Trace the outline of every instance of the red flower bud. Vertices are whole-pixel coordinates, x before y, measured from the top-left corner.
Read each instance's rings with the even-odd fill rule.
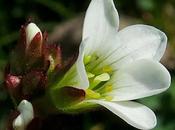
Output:
[[[43,37],[41,32],[39,28],[33,23],[29,23],[26,28],[25,30],[26,32],[26,54],[30,57],[40,57],[42,54],[42,49]]]
[[[20,84],[21,80],[20,76],[16,76],[8,74],[6,77],[5,81],[6,85],[6,87],[8,87],[10,89],[14,89]]]

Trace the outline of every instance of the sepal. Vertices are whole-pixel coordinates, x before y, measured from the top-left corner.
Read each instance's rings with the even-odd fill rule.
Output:
[[[51,96],[54,102],[54,103],[59,110],[63,110],[64,112],[64,109],[67,109],[72,106],[84,100],[85,98],[85,92],[84,90],[72,87],[67,86],[62,88],[57,89],[53,89],[51,92]]]

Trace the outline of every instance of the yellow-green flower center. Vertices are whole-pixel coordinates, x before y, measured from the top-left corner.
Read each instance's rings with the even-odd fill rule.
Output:
[[[95,68],[90,67],[95,65],[93,64],[97,64],[96,66],[98,66],[98,64],[96,61],[98,60],[98,57],[94,55],[89,55],[84,57],[84,62],[87,74],[89,81],[89,87],[86,91],[86,98],[89,99],[97,99],[112,100],[112,97],[104,95],[107,93],[111,92],[112,90],[112,85],[106,85],[106,84],[110,79],[112,75],[112,68],[109,66],[104,66],[99,69],[95,70]]]

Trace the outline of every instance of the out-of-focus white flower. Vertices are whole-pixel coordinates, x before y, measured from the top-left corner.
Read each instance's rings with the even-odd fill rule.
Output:
[[[152,129],[156,124],[156,118],[152,110],[141,104],[131,101],[137,99],[157,94],[163,92],[170,86],[171,78],[169,73],[165,67],[159,62],[165,51],[167,42],[167,38],[165,34],[159,30],[151,26],[145,25],[136,25],[130,26],[118,31],[119,25],[119,20],[117,11],[112,0],[92,0],[86,13],[84,24],[82,40],[79,50],[79,56],[75,64],[65,75],[61,81],[51,90],[54,90],[64,86],[73,86],[85,90],[86,94],[85,100],[80,103],[81,105],[86,103],[99,104],[105,107],[124,120],[131,125],[139,129]]]
[[[25,130],[25,129],[30,122],[31,122],[34,117],[33,107],[31,103],[26,100],[22,100],[19,105],[18,108],[17,108],[20,113],[20,114],[13,122],[13,126],[14,130]]]

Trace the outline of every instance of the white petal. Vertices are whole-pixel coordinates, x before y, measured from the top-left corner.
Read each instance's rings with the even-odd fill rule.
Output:
[[[31,122],[34,117],[33,107],[31,103],[26,100],[25,100],[21,101],[21,102],[18,107],[18,109],[20,113],[20,114],[13,122],[13,128],[16,130],[25,130],[25,129],[30,122]]]
[[[36,25],[37,24],[31,23],[29,23],[26,28],[26,41],[27,45],[29,45],[37,33],[40,33],[41,37],[42,35],[42,34],[40,30]]]
[[[115,114],[121,118],[129,124],[139,129],[147,129],[145,130],[151,129],[155,127],[157,123],[156,117],[153,111],[147,107],[141,104],[134,102],[129,101],[127,102],[111,102],[99,100],[92,100],[88,101],[91,102],[99,104],[105,107]]]
[[[139,60],[131,64],[126,65],[126,67],[125,67],[120,70],[116,72],[112,78],[106,85],[109,84],[113,86],[114,88],[115,89],[111,92],[106,95],[108,95],[112,96],[114,101],[132,100],[149,96],[157,94],[162,92],[168,89],[170,85],[171,81],[171,78],[169,73],[165,67],[158,62],[144,59],[140,60]]]
[[[24,121],[22,117],[23,116],[19,116],[14,120],[13,124],[13,128],[16,130],[25,130]]]
[[[83,60],[84,60],[84,50],[86,45],[85,45],[88,40],[86,39],[82,42],[84,43],[81,43],[79,50],[79,55],[76,63],[76,67],[78,75],[77,74],[78,78],[78,79],[80,83],[79,84],[79,88],[85,89],[89,87],[89,82],[87,74],[85,68]]]
[[[79,54],[78,58],[76,62],[64,76],[62,80],[56,85],[55,89],[65,86],[69,86],[76,87],[80,89],[85,89],[89,87],[89,83],[85,68],[83,60],[84,56],[84,49],[86,44],[88,40],[86,38],[80,45],[79,50]]]
[[[102,46],[98,48],[97,53],[99,57],[103,57],[99,60],[103,62],[97,67],[99,68],[103,66],[104,65],[109,65],[113,66],[113,68],[117,69],[121,67],[126,64],[128,64],[136,60],[145,58],[148,59],[152,59],[158,61],[160,60],[164,53],[166,48],[167,42],[167,38],[165,34],[159,30],[151,26],[145,25],[135,25],[127,27],[126,28],[118,32],[115,37],[112,38],[107,41],[104,42]]]
[[[89,42],[87,46],[86,53],[92,53],[93,49],[94,50],[100,46],[104,40],[104,39],[108,39],[109,36],[116,33],[118,29],[119,25],[119,22],[118,13],[113,2],[113,0],[92,0],[87,10],[84,22],[83,33],[83,40],[87,38],[93,39],[92,40],[92,42]]]
[[[124,45],[125,43],[127,48],[131,48],[136,51],[134,56],[140,59],[141,58],[150,58],[159,61],[163,55],[165,51],[167,43],[167,38],[165,34],[161,31],[157,29],[154,27],[146,25],[132,25],[134,26],[130,26],[120,31],[118,35]]]

